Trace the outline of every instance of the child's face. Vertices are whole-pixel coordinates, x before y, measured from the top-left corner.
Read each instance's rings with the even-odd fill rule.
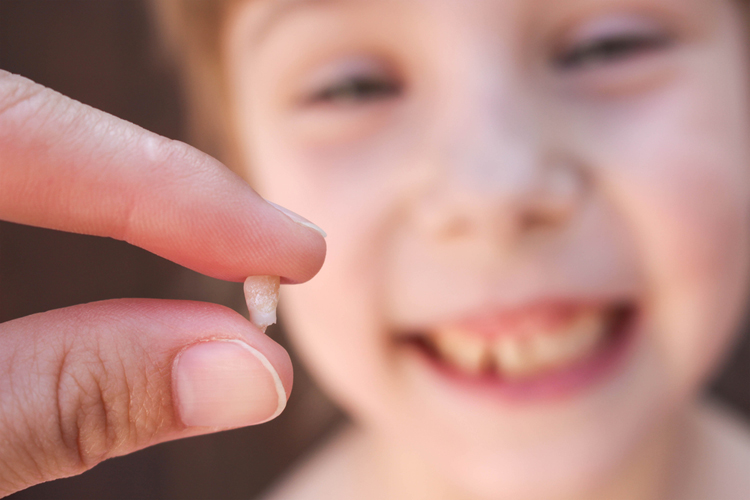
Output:
[[[311,283],[284,290],[285,318],[300,353],[333,396],[363,422],[427,460],[451,480],[479,491],[512,488],[522,491],[574,488],[602,479],[689,400],[727,346],[743,308],[748,271],[750,136],[746,44],[738,7],[729,0],[256,0],[242,5],[232,19],[225,39],[238,131],[251,181],[263,196],[306,215],[329,232],[327,265]]]

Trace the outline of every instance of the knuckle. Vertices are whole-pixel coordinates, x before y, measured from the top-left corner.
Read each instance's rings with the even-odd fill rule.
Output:
[[[74,468],[87,469],[106,459],[133,448],[150,430],[149,418],[144,418],[143,396],[149,392],[143,380],[136,380],[127,370],[121,354],[106,352],[97,344],[67,349],[62,356],[57,375],[56,399],[60,442],[66,451],[65,455]]]

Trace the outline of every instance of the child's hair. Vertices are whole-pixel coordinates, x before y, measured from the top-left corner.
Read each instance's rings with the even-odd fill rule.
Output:
[[[183,77],[183,85],[188,105],[189,139],[199,148],[220,159],[233,169],[237,166],[231,123],[231,116],[222,57],[220,34],[229,11],[244,0],[152,0],[152,6],[167,49],[176,62]]]

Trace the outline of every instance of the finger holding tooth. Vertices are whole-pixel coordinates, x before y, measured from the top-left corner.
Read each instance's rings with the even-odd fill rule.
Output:
[[[249,276],[244,283],[244,293],[247,304],[251,322],[262,331],[265,332],[268,326],[276,323],[276,310],[278,302],[280,283],[280,276]]]

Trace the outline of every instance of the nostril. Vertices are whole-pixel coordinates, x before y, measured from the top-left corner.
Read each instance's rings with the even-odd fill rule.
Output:
[[[471,233],[471,223],[465,218],[457,218],[452,219],[444,224],[440,231],[440,238],[447,240],[454,240],[463,238],[467,236]]]
[[[519,228],[522,233],[528,233],[547,228],[554,225],[555,221],[549,214],[533,213],[526,213],[521,216],[519,222]]]
[[[518,224],[519,232],[526,233],[551,229],[562,225],[569,214],[567,210],[561,208],[545,207],[535,207],[537,208],[525,211],[519,215]]]

